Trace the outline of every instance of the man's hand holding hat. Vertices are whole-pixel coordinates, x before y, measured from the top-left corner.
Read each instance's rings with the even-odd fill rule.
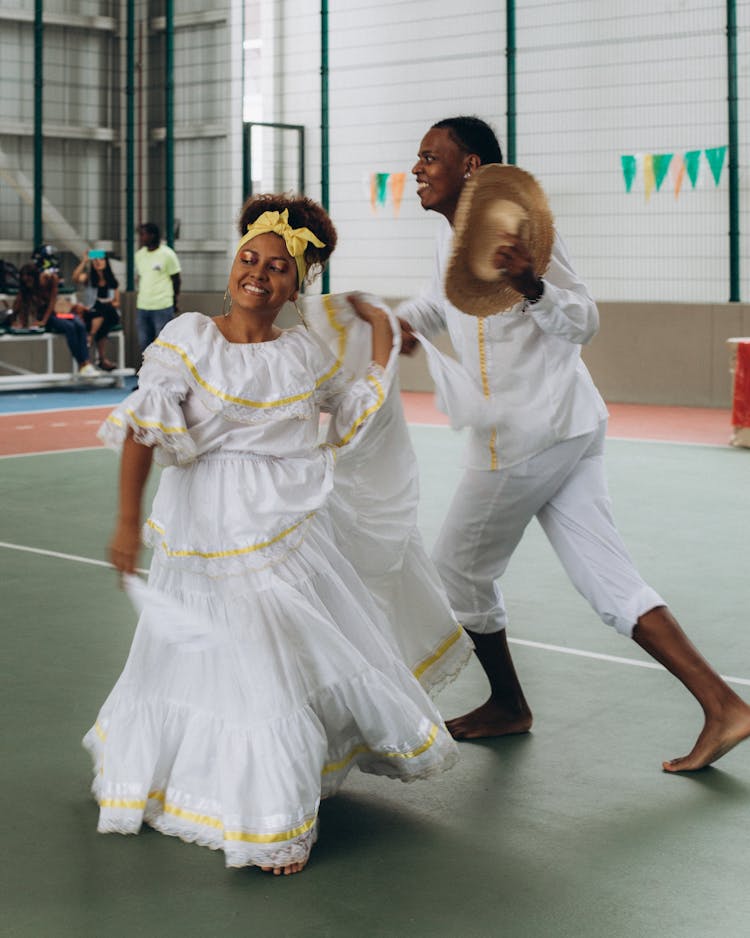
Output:
[[[517,237],[498,247],[493,257],[493,265],[503,276],[505,280],[512,288],[532,302],[536,301],[541,297],[544,287],[543,282],[534,269],[534,261],[528,249],[522,240]]]
[[[549,265],[554,237],[554,222],[545,194],[533,175],[513,165],[487,164],[479,167],[464,187],[454,219],[453,252],[448,264],[445,277],[446,296],[462,312],[481,317],[503,312],[523,301],[536,302],[543,293],[543,282],[540,278]]]

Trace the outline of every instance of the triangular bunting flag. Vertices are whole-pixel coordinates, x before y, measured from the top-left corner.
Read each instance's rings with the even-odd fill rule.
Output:
[[[687,173],[691,183],[692,188],[695,188],[699,171],[701,150],[695,150],[693,151],[687,151],[684,155],[684,162]]]
[[[626,193],[629,193],[636,175],[637,163],[635,156],[631,155],[621,155],[621,162],[623,175],[626,189]]]
[[[659,190],[666,175],[674,154],[653,154],[653,166],[656,189]]]
[[[403,172],[390,174],[390,186],[394,209],[394,215],[398,216],[403,195],[405,184],[406,174]]]
[[[389,174],[387,173],[377,173],[377,192],[376,199],[378,205],[384,205],[386,201],[387,191],[387,185]]]
[[[655,184],[653,160],[653,154],[645,154],[643,160],[643,169],[645,196],[647,203],[649,200]]]
[[[727,148],[726,146],[722,146],[704,150],[710,166],[715,183],[718,186],[720,179]]]
[[[678,199],[685,174],[685,165],[681,156],[677,154],[672,162],[671,166],[675,199]]]

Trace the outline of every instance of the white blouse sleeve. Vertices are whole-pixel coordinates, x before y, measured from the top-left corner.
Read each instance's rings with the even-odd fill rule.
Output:
[[[575,344],[587,344],[596,334],[599,327],[599,316],[596,304],[585,284],[579,278],[573,268],[561,238],[556,234],[551,261],[544,275],[544,292],[536,304],[525,304],[525,311],[531,315],[539,328],[545,333],[557,336]]]
[[[435,245],[432,276],[428,285],[415,297],[402,302],[396,309],[397,317],[406,320],[414,330],[426,336],[431,337],[446,329],[447,321],[446,309],[447,303],[444,288],[445,269],[452,250],[453,231],[446,219],[440,218]]]
[[[160,466],[190,463],[196,457],[196,447],[185,421],[185,416],[181,405],[189,390],[187,382],[178,369],[169,367],[159,361],[147,359],[139,373],[137,389],[121,402],[109,416],[99,430],[98,435],[105,445],[117,451],[121,448],[130,428],[134,438],[140,444],[155,448],[155,459]]]
[[[364,300],[385,310],[389,315],[393,337],[390,355],[385,368],[371,361],[372,327],[357,317],[344,295],[332,295],[315,299],[310,297],[305,304],[306,317],[312,331],[321,344],[323,352],[339,361],[342,365],[319,387],[319,401],[321,410],[331,414],[326,443],[337,449],[350,445],[358,439],[385,402],[398,371],[398,357],[401,339],[397,321],[385,303],[375,296],[363,295]]]

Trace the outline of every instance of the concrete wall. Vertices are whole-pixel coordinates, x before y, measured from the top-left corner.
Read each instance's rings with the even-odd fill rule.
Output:
[[[750,336],[750,304],[657,304],[599,303],[601,322],[599,334],[584,351],[584,359],[605,399],[614,402],[714,407],[729,407],[731,402],[730,348],[725,340],[732,337]]]

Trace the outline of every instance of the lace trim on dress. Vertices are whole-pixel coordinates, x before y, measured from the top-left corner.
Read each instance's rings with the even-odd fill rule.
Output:
[[[444,687],[453,682],[469,661],[473,653],[473,647],[463,628],[459,625],[456,630],[442,642],[434,652],[413,668],[412,672],[425,690],[433,696],[440,692]]]
[[[224,576],[250,569],[258,571],[279,563],[302,544],[316,512],[313,511],[274,535],[258,535],[263,539],[230,549],[210,551],[187,547],[179,548],[169,545],[165,538],[165,529],[151,517],[146,521],[142,530],[142,541],[160,553],[170,565],[211,576],[216,575]]]
[[[276,399],[257,400],[230,394],[213,385],[202,376],[185,350],[179,346],[157,338],[146,353],[150,361],[155,361],[174,369],[176,360],[182,363],[181,369],[191,388],[208,410],[215,413],[221,412],[227,419],[246,424],[256,424],[288,418],[311,419],[316,411],[315,395],[318,388],[340,369],[340,362],[336,361],[327,372],[315,380],[312,386],[302,388],[298,391]]]
[[[92,792],[101,809],[97,830],[102,833],[135,834],[144,822],[164,834],[216,850],[224,850],[227,867],[241,867],[251,865],[278,867],[306,861],[318,837],[319,821],[316,813],[294,829],[273,833],[226,829],[220,818],[195,812],[170,802],[163,791],[151,791],[146,799],[114,799],[102,797],[100,780],[97,775],[92,786]]]
[[[140,444],[154,448],[156,461],[159,465],[186,464],[191,462],[196,458],[197,452],[196,446],[185,425],[172,425],[156,419],[150,420],[142,418],[131,408],[116,410],[109,415],[98,431],[97,436],[108,447],[117,450],[122,449],[129,427],[133,432],[133,438]]]
[[[365,380],[373,386],[376,396],[375,401],[367,407],[358,415],[349,428],[342,434],[338,440],[332,441],[327,444],[336,448],[341,448],[347,445],[353,439],[361,425],[381,408],[386,398],[384,387],[385,373],[384,369],[376,363],[371,363],[368,367]]]

